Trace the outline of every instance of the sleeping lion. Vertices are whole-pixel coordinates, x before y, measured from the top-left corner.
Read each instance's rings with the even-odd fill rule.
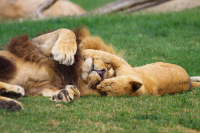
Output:
[[[115,54],[114,50],[109,46],[105,45],[101,38],[97,37],[91,37],[89,31],[85,28],[78,28],[74,31],[67,29],[60,29],[53,32],[48,33],[29,40],[28,36],[21,36],[10,41],[5,50],[0,50],[0,108],[4,108],[13,110],[22,109],[23,107],[21,103],[7,97],[17,97],[27,95],[35,95],[50,96],[53,101],[61,102],[62,101],[66,102],[70,102],[80,97],[81,96],[93,94],[97,95],[101,95],[100,91],[96,90],[96,85],[101,81],[107,78],[113,77],[114,73],[110,65],[106,65],[103,61],[99,60],[92,60],[92,58],[85,59],[82,53],[86,49],[91,49],[102,50],[110,53]]]
[[[138,67],[136,67],[132,68],[125,60],[113,54],[103,51],[88,49],[84,51],[84,55],[89,58],[90,57],[94,59],[103,61],[103,62],[111,65],[115,73],[115,77],[110,78],[102,80],[100,83],[96,88],[98,91],[103,92],[107,94],[107,96],[113,96],[128,95],[132,96],[149,95],[153,95],[160,96],[166,94],[171,94],[184,92],[190,90],[191,88],[195,88],[200,87],[200,82],[196,82],[192,81],[185,70],[181,67],[177,65],[162,62],[158,62]],[[194,80],[199,78],[200,77],[193,78]]]

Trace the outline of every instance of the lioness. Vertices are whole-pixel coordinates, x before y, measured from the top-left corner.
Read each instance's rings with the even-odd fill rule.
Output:
[[[62,101],[69,102],[80,97],[85,95],[92,94],[100,95],[102,93],[95,89],[98,83],[106,78],[110,78],[113,74],[112,69],[108,70],[108,66],[105,66],[102,61],[97,61],[90,59],[84,59],[84,55],[81,53],[85,49],[94,49],[103,50],[108,52],[114,54],[114,50],[110,47],[104,44],[104,43],[100,38],[96,37],[91,37],[89,31],[84,28],[77,28],[74,32],[68,29],[60,29],[50,33],[45,34],[29,40],[27,36],[21,36],[15,39],[12,39],[7,46],[6,50],[0,51],[0,108],[5,108],[13,110],[23,108],[20,102],[5,97],[29,95],[36,95],[51,96],[53,101]],[[88,62],[96,64],[91,71],[91,66],[88,68]]]
[[[113,96],[126,95],[136,96],[145,95],[153,95],[160,96],[166,94],[171,94],[184,92],[190,90],[190,88],[195,88],[200,87],[200,82],[195,82],[191,80],[187,73],[182,67],[172,64],[162,62],[158,62],[150,64],[145,65],[140,67],[136,67],[132,68],[125,60],[113,54],[111,54],[107,52],[96,50],[89,49],[84,51],[86,53],[84,53],[86,57],[93,57],[94,59],[98,59],[103,61],[105,63],[111,64],[115,72],[116,77],[102,80],[98,86],[97,84],[97,90],[104,92],[109,96]]]

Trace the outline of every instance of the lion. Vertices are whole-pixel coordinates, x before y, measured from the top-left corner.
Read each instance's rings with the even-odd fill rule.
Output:
[[[188,91],[192,88],[195,88],[200,87],[200,82],[196,82],[192,81],[185,70],[181,67],[177,65],[168,63],[160,62],[153,63],[138,67],[133,67],[133,68],[122,58],[113,54],[108,53],[108,52],[97,50],[88,49],[84,51],[84,53],[85,57],[89,58],[90,57],[94,59],[98,59],[103,61],[103,62],[111,65],[115,73],[115,77],[105,79],[98,84],[96,88],[98,91],[103,92],[108,96],[115,96],[128,95],[133,96],[150,95],[161,96],[165,94],[170,94],[181,93],[187,91]],[[197,80],[199,77],[195,78],[191,78]]]
[[[76,30],[72,31],[68,29],[60,29],[34,38],[30,40],[27,35],[21,36],[17,38],[11,40],[7,45],[6,49],[0,51],[0,108],[4,108],[14,110],[23,109],[22,103],[7,97],[17,97],[27,95],[35,95],[50,96],[52,101],[60,102],[62,101],[66,102],[70,102],[83,96],[92,94],[97,95],[101,95],[100,91],[96,89],[96,85],[104,79],[113,77],[114,73],[110,65],[106,65],[103,61],[99,60],[92,60],[92,58],[85,58],[83,54],[82,54],[84,50],[89,49],[93,49],[105,51],[110,53],[115,54],[113,47],[105,44],[101,38],[97,37],[91,37],[89,31],[85,28],[77,28]],[[88,62],[93,65],[89,66],[88,67]]]
[[[83,96],[88,95],[100,95],[115,96],[128,95],[132,96],[149,95],[153,95],[160,96],[166,94],[171,94],[184,92],[190,90],[190,88],[195,88],[200,87],[200,82],[195,82],[191,80],[187,73],[182,67],[172,64],[162,62],[158,62],[139,67],[132,68],[125,60],[116,53],[113,47],[105,44],[101,38],[97,37],[92,37],[87,29],[83,28],[79,28],[76,30],[72,31],[68,29],[60,29],[37,37],[30,40],[29,41],[28,36],[21,36],[15,39],[12,39],[7,46],[6,50],[0,51],[0,108],[4,108],[12,110],[18,110],[23,109],[22,103],[7,97],[17,97],[27,95],[35,95],[50,96],[52,101],[59,102],[70,102]]]

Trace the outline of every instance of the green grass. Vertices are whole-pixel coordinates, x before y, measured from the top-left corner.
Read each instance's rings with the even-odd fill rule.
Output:
[[[4,110],[0,110],[0,132],[88,132],[165,132],[193,132],[200,131],[200,88],[183,93],[172,95],[167,95],[159,97],[153,96],[130,97],[126,96],[118,97],[99,97],[91,96],[83,97],[71,103],[53,103],[47,98],[36,96],[24,97],[17,99],[23,103],[25,109],[19,112],[12,112]],[[26,21],[22,23],[17,22],[5,23],[0,23],[0,45],[2,46],[7,43],[10,37],[17,36],[26,33],[32,38],[42,31],[54,30],[60,28],[68,28],[72,29],[78,26],[85,25],[90,29],[92,35],[98,35],[102,37],[107,44],[111,43],[118,49],[125,50],[128,62],[133,66],[138,66],[153,62],[162,61],[179,65],[183,67],[188,72],[190,76],[195,75],[200,75],[200,68],[199,64],[200,54],[200,8],[179,12],[175,12],[164,14],[120,14],[80,17],[76,18],[70,17],[46,20],[42,21]]]
[[[79,5],[81,5],[81,7],[87,11],[90,11],[98,8],[107,4],[111,2],[116,1],[117,0],[94,0],[96,1],[92,0],[70,0],[73,2]]]

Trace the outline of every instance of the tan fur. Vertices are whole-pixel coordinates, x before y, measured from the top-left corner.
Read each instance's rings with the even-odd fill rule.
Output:
[[[105,44],[103,40],[99,37],[93,37],[89,36],[83,39],[85,40],[82,41],[80,45],[83,49],[87,49],[100,50],[105,51],[112,54],[116,54],[113,49],[114,49],[111,44],[110,46],[109,46]]]
[[[107,63],[111,64],[114,69],[116,73],[116,77],[108,79],[103,80],[97,87],[97,90],[105,92],[108,96],[119,95],[129,95],[133,96],[148,95],[156,95],[158,96],[166,94],[170,94],[179,93],[187,91],[192,87],[194,88],[199,87],[200,87],[200,82],[194,82],[190,80],[190,78],[185,70],[179,66],[172,64],[160,62],[144,65],[146,66],[136,67],[132,68],[126,61],[121,58],[109,53],[102,51],[89,50],[85,50],[85,56],[88,57],[95,57],[96,59],[100,59]]]
[[[86,29],[88,28],[83,27],[83,28],[81,27],[79,27],[75,29],[74,32],[77,36],[78,34],[77,40],[79,44],[80,42],[80,46],[83,50],[86,49],[100,50],[105,51],[112,54],[118,54],[115,52],[115,48],[111,45],[106,45],[102,39],[100,37],[96,36],[90,36],[90,32]]]
[[[72,65],[74,62],[74,55],[76,54],[77,46],[76,41],[76,37],[74,33],[70,30],[66,29],[60,29],[53,32],[42,35],[32,39],[32,41],[42,52],[44,54],[48,56],[50,56],[50,54],[53,54],[54,56],[54,60],[59,61],[63,64],[70,65]]]

